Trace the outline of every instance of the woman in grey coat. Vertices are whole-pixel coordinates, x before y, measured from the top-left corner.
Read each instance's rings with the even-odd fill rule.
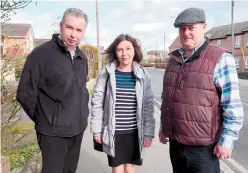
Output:
[[[154,98],[151,86],[151,78],[145,69],[138,64],[142,61],[143,56],[140,43],[134,38],[129,35],[120,34],[106,50],[105,53],[109,62],[105,69],[100,72],[98,80],[96,84],[92,98],[91,123],[91,131],[93,134],[95,141],[103,145],[103,150],[108,156],[109,167],[112,167],[112,173],[122,173],[124,169],[125,173],[135,173],[135,165],[142,165],[142,155],[143,147],[150,148],[155,131],[154,106]]]

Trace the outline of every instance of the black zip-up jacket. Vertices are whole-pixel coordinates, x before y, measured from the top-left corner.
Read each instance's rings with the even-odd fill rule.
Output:
[[[17,92],[17,99],[27,114],[35,123],[35,127],[38,132],[45,135],[67,137],[78,135],[85,130],[88,124],[87,120],[88,118],[89,110],[88,106],[89,96],[86,86],[88,71],[88,66],[87,59],[83,53],[77,47],[73,62],[70,53],[57,34],[54,34],[51,40],[34,49],[27,58],[20,80]]]

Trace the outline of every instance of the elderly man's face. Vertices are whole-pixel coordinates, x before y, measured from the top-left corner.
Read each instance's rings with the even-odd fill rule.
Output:
[[[85,19],[82,17],[76,17],[72,15],[68,15],[65,19],[65,22],[60,24],[60,29],[61,37],[64,43],[67,47],[69,50],[74,51],[81,41],[84,35],[85,31]]]
[[[184,49],[187,51],[193,50],[195,48],[204,40],[204,30],[206,26],[206,24],[204,23],[197,23],[199,24],[188,25],[184,25],[179,28],[179,34],[181,43]]]

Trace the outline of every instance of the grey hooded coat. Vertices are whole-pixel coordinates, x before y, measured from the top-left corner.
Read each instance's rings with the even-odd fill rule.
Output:
[[[103,144],[103,150],[106,154],[110,156],[115,157],[115,145],[114,141],[115,131],[115,111],[116,93],[116,89],[115,70],[118,62],[114,60],[114,62],[110,64],[100,73],[93,93],[91,105],[91,132],[96,136],[101,136]],[[151,86],[151,79],[149,75],[146,70],[137,63],[133,62],[132,66],[133,70],[136,80],[136,84],[135,88],[136,90],[137,104],[137,120],[140,154],[144,150],[142,145],[144,138],[151,140],[154,138],[155,130],[154,105],[154,98]]]

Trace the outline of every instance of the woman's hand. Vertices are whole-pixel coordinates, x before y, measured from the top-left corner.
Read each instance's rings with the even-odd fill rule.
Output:
[[[102,144],[102,141],[100,136],[94,136],[94,140],[98,143]]]
[[[145,139],[144,139],[143,143],[143,147],[148,148],[151,146],[152,142],[151,140]]]

